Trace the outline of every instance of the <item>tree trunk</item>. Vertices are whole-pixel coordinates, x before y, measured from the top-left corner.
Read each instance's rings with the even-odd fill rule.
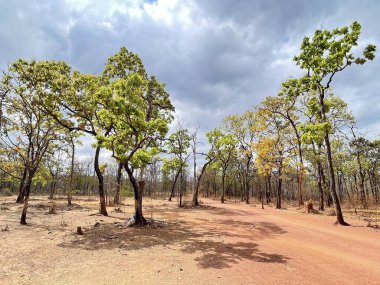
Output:
[[[299,171],[298,176],[298,182],[297,197],[298,203],[300,206],[303,205],[303,198],[302,191],[303,175],[303,164],[302,164]]]
[[[169,195],[168,201],[171,201],[175,194],[175,189],[176,183],[180,174],[182,170],[183,169],[179,169],[176,174],[175,177],[174,181],[172,185],[170,196]]]
[[[20,203],[20,204],[24,202],[24,196],[25,182],[27,174],[27,169],[25,166],[23,173],[23,175],[20,181],[19,192],[18,196],[16,200],[16,203]]]
[[[328,133],[327,132],[325,136],[326,152],[327,150],[328,165],[330,173],[330,180],[331,178],[330,188],[333,201],[335,208],[336,213],[337,221],[340,225],[343,225],[348,226],[349,224],[345,222],[343,216],[340,204],[336,191],[335,175],[333,165],[332,155],[329,137]]]
[[[330,189],[332,197],[335,207],[336,215],[337,219],[337,223],[347,226],[348,225],[350,225],[344,221],[339,199],[338,198],[336,190],[336,185],[334,169],[332,155],[331,147],[330,142],[329,135],[328,131],[326,131],[324,139],[326,146],[327,159],[328,163],[328,167],[330,174]],[[321,112],[320,112],[323,122],[328,122],[326,117],[326,113],[324,101],[324,90],[322,90],[322,94],[320,94],[319,99],[320,106],[321,108]]]
[[[364,209],[367,209],[368,207],[366,197],[364,185],[365,181],[365,177],[359,170],[359,174],[360,182],[359,180],[360,197],[361,203]]]
[[[179,197],[180,195],[179,199],[180,197],[179,203],[179,207],[182,207],[182,203],[183,189],[183,171],[181,171],[180,179],[180,183],[179,192],[180,190]]]
[[[103,216],[108,216],[108,214],[106,208],[106,203],[104,191],[104,178],[99,166],[99,162],[100,146],[97,146],[95,155],[94,164],[95,171],[98,179],[99,185],[98,185],[100,201],[100,214],[105,215]]]
[[[193,197],[192,202],[193,206],[197,206],[199,205],[198,200],[197,181],[196,170],[197,165],[196,164],[196,133],[195,131],[193,138],[193,144],[194,142],[193,149]]]
[[[144,187],[144,181],[139,181],[138,184],[133,174],[133,171],[129,168],[127,164],[123,165],[127,173],[131,183],[134,191],[135,205],[135,215],[134,213],[135,221],[135,225],[143,226],[147,224],[147,222],[143,215],[142,208],[142,195]]]
[[[267,181],[268,185],[268,187],[266,193],[266,201],[268,205],[271,201],[271,191],[272,193],[271,186],[271,175],[268,175]]]
[[[117,174],[116,179],[116,190],[114,200],[114,204],[116,205],[120,204],[121,200],[121,189],[122,183],[121,185],[122,171],[122,163],[119,163],[118,166]]]
[[[277,209],[281,209],[281,203],[282,185],[282,160],[281,158],[280,162],[278,174],[278,180],[277,195],[276,208]]]
[[[198,177],[196,185],[196,188],[193,195],[193,199],[192,202],[193,206],[199,206],[198,196],[199,194],[199,190],[201,179],[207,167],[212,161],[213,160],[208,160],[203,166],[200,175]]]
[[[319,210],[324,211],[324,192],[322,184],[322,167],[320,162],[318,162],[318,181],[319,197]]]
[[[75,144],[73,140],[71,140],[72,153],[71,154],[71,162],[70,177],[68,193],[68,206],[71,206],[72,204],[72,197],[73,179],[74,171],[75,153]]]
[[[50,191],[49,198],[50,200],[54,199],[54,195],[56,183],[56,178],[55,174],[52,174],[52,181],[50,187]]]
[[[249,158],[246,164],[246,180],[245,178],[246,187],[245,185],[246,190],[245,188],[246,194],[245,192],[246,196],[246,204],[249,204],[250,203],[249,198],[250,191],[249,184],[249,172],[250,160]]]
[[[32,180],[34,175],[34,171],[30,171],[28,176],[27,181],[25,185],[23,201],[24,201],[20,223],[21,225],[25,225],[27,224],[26,219],[28,204],[29,196],[32,183]]]
[[[221,203],[224,203],[225,201],[224,197],[225,195],[225,172],[227,171],[223,170],[222,173],[222,192],[221,199]]]
[[[294,121],[291,117],[289,113],[290,112],[287,112],[286,117],[289,121],[290,122],[296,136],[297,140],[297,144],[298,154],[300,161],[300,168],[298,172],[298,178],[297,176],[298,182],[297,195],[297,199],[299,206],[303,205],[303,198],[302,191],[303,177],[304,167],[302,150],[301,139],[298,129]]]

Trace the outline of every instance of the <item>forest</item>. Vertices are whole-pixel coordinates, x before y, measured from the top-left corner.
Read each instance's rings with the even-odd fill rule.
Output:
[[[160,74],[150,74],[138,54],[123,46],[107,59],[102,74],[84,73],[63,61],[19,59],[10,64],[2,73],[0,87],[0,197],[5,221],[9,205],[16,207],[17,218],[2,231],[19,225],[19,234],[34,227],[36,216],[34,203],[41,201],[50,207],[50,212],[57,212],[60,204],[73,211],[80,201],[93,200],[97,219],[112,218],[114,211],[129,211],[128,216],[123,216],[122,223],[136,229],[149,228],[152,232],[162,219],[152,218],[152,205],[157,202],[173,205],[176,215],[187,215],[188,211],[207,209],[209,202],[221,211],[225,207],[256,207],[255,211],[266,211],[279,216],[288,214],[280,210],[292,208],[302,217],[298,210],[314,213],[311,219],[316,221],[332,214],[326,225],[349,226],[358,222],[352,217],[378,212],[380,201],[380,141],[377,134],[366,134],[362,132],[348,104],[334,90],[335,80],[349,68],[360,74],[368,62],[375,59],[376,46],[370,43],[360,44],[361,25],[356,21],[349,25],[330,30],[318,29],[309,38],[305,36],[292,60],[303,74],[300,78],[288,73],[288,79],[278,84],[278,93],[266,97],[258,104],[251,106],[247,101],[247,109],[225,117],[218,127],[205,133],[201,132],[202,117],[198,125],[190,126],[176,115],[174,105],[164,83],[158,80]],[[87,214],[81,211],[74,222],[77,226],[67,229],[75,235],[91,236],[91,230],[82,232],[80,220]],[[378,229],[377,220],[366,220],[372,231]],[[90,156],[77,151],[85,147],[91,150]],[[170,244],[170,231],[176,231],[168,227],[167,239]],[[261,259],[270,260],[263,253]]]

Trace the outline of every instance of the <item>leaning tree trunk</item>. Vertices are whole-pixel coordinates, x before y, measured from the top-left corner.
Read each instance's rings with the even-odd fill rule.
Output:
[[[24,201],[21,218],[20,223],[20,224],[25,225],[27,224],[26,219],[28,204],[29,196],[32,183],[33,175],[34,177],[34,172],[32,171],[30,171],[28,176],[26,184],[25,184],[23,201]]]
[[[27,169],[25,166],[23,173],[23,175],[20,181],[19,192],[18,196],[16,200],[16,203],[20,203],[20,204],[24,202],[24,196],[25,186],[25,182],[27,174]]]
[[[198,177],[195,192],[194,190],[193,198],[192,202],[193,206],[199,206],[198,196],[199,194],[199,190],[201,179],[207,167],[212,161],[213,160],[208,160],[203,166],[200,175]],[[208,195],[207,196],[208,198]]]
[[[97,146],[95,155],[94,164],[95,171],[98,178],[99,185],[98,186],[100,201],[100,214],[105,215],[103,216],[108,216],[108,214],[106,208],[106,203],[104,191],[104,178],[99,166],[99,162],[100,146]]]
[[[331,149],[329,137],[330,136],[326,133],[325,137],[326,151],[327,151],[328,165],[330,173],[330,177],[331,181],[330,186],[331,193],[336,212],[337,219],[337,223],[341,225],[346,225],[344,226],[350,225],[344,221],[339,199],[338,198],[336,190],[335,175],[334,171],[333,164]]]
[[[143,226],[147,224],[147,222],[143,215],[142,208],[142,196],[144,188],[144,181],[140,180],[142,181],[137,182],[135,176],[134,178],[133,172],[126,163],[124,167],[127,173],[131,183],[134,191],[135,203],[135,212],[134,216],[135,220],[135,225]]]
[[[326,146],[327,159],[328,163],[328,167],[330,174],[330,189],[334,205],[335,205],[336,214],[337,218],[337,223],[347,226],[348,225],[350,225],[344,221],[339,199],[338,198],[336,190],[336,185],[334,169],[333,164],[332,154],[329,136],[329,133],[326,131],[324,139]],[[321,109],[321,113],[320,113],[323,120],[323,122],[327,122],[325,107],[324,98],[324,94],[320,94],[319,101]]]
[[[173,183],[172,186],[170,196],[169,195],[168,201],[171,201],[172,199],[173,196],[174,198],[175,191],[175,187],[179,176],[182,170],[181,167],[177,172]]]

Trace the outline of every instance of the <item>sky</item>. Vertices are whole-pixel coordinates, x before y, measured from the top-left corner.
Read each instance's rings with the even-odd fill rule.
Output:
[[[315,1],[295,0],[291,1],[211,0],[59,0],[11,0],[0,0],[0,69],[6,69],[8,65],[18,58],[45,60],[64,60],[74,68],[86,73],[101,73],[106,60],[123,46],[140,56],[149,74],[154,75],[162,82],[166,83],[166,88],[176,109],[176,115],[185,127],[193,128],[200,124],[201,141],[204,133],[218,126],[226,116],[244,112],[260,102],[264,97],[276,95],[283,81],[290,77],[303,75],[292,59],[299,51],[303,36],[312,36],[314,31],[321,28],[329,29],[349,25],[356,20],[363,26],[358,49],[370,43],[380,46],[380,0],[352,1]],[[380,55],[374,61],[362,66],[354,66],[337,75],[333,83],[334,93],[345,100],[356,117],[361,131],[371,137],[376,137],[380,132]],[[81,152],[91,152],[91,148],[86,144],[81,148]]]

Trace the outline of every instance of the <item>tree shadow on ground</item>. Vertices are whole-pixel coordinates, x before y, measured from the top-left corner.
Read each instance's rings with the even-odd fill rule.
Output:
[[[167,204],[164,204],[159,206],[155,206],[155,212],[159,213],[167,211],[172,212],[174,211],[179,213],[184,212],[182,213],[191,212],[203,212],[205,211],[212,214],[231,216],[251,216],[252,212],[239,209],[227,209],[222,207],[218,207],[207,205],[202,205],[195,207],[191,206],[187,206],[174,208],[169,207],[168,209]]]
[[[214,268],[219,269],[226,268],[238,263],[243,260],[250,260],[256,262],[281,263],[286,263],[288,258],[282,255],[262,252],[259,249],[259,244],[252,241],[244,242],[240,241],[236,242],[226,242],[224,238],[229,237],[240,238],[239,234],[227,233],[220,229],[207,227],[194,229],[191,224],[182,221],[180,222],[169,222],[167,223],[159,222],[157,226],[147,227],[119,227],[114,224],[106,223],[90,228],[84,228],[84,236],[75,235],[68,241],[61,243],[59,246],[66,248],[74,248],[86,250],[91,250],[106,249],[113,250],[118,249],[121,254],[133,249],[133,251],[160,246],[170,249],[177,249],[186,254],[197,254],[194,259],[200,268]],[[275,234],[286,233],[279,227],[270,223],[261,223],[260,227],[262,235],[260,238],[263,239]],[[254,238],[259,240],[259,235]]]
[[[195,258],[195,260],[201,268],[213,268],[220,269],[230,267],[234,264],[238,264],[240,261],[249,260],[256,262],[275,263],[287,263],[288,258],[282,255],[276,254],[270,254],[262,252],[258,249],[258,244],[251,242],[245,242],[227,243],[211,240],[192,242],[187,242],[182,252],[189,253],[197,252],[201,255]]]

